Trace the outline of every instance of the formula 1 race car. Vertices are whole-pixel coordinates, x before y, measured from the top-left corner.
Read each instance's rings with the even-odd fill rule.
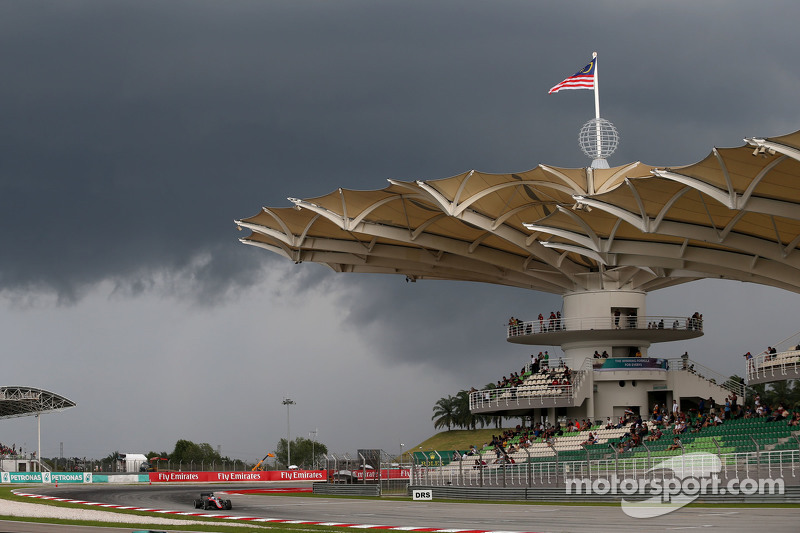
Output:
[[[223,499],[217,496],[216,497],[212,491],[207,493],[200,493],[200,499],[194,499],[194,506],[197,510],[201,508],[207,510],[211,509],[226,510],[230,510],[232,506],[230,499]]]

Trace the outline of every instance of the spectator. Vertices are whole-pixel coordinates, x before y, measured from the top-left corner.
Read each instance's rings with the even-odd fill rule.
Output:
[[[675,450],[680,449],[682,448],[682,444],[679,438],[680,437],[675,436],[673,440],[673,444],[670,445],[667,449],[667,451],[671,451]]]
[[[644,439],[650,441],[656,441],[660,439],[663,435],[663,433],[660,428],[655,428],[657,429]]]

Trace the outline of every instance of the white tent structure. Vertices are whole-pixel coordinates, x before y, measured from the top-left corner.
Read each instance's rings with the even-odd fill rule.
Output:
[[[264,208],[260,214],[235,222],[252,233],[240,242],[273,251],[296,262],[309,261],[323,263],[340,272],[379,272],[403,274],[412,279],[450,279],[489,282],[560,294],[616,287],[646,291],[708,277],[749,281],[800,292],[800,141],[800,131],[780,137],[746,139],[748,146],[715,150],[701,162],[683,167],[657,168],[637,162],[609,169],[566,169],[541,165],[525,173],[489,174],[473,170],[450,178],[428,181],[389,180],[388,188],[372,191],[338,190],[319,198],[291,199],[294,208]]]
[[[30,462],[41,469],[41,414],[57,412],[76,406],[75,402],[52,392],[32,387],[12,386],[0,387],[0,419],[4,419],[28,416],[37,416],[37,459]]]
[[[702,327],[681,317],[664,317],[670,327],[652,331],[645,304],[647,292],[703,278],[719,278],[758,283],[800,293],[800,131],[783,136],[745,139],[746,146],[715,149],[702,161],[688,166],[658,168],[638,162],[612,168],[558,168],[545,165],[520,173],[490,174],[473,170],[445,179],[425,181],[390,180],[387,188],[371,191],[337,190],[320,198],[292,199],[293,208],[265,208],[253,217],[235,221],[240,228],[252,232],[240,242],[271,251],[297,262],[320,262],[337,271],[404,274],[408,280],[443,279],[492,283],[558,294],[564,297],[563,314],[556,329],[532,320],[509,332],[509,342],[561,345],[569,365],[577,370],[599,345],[618,357],[634,352],[645,356],[652,343],[702,336]],[[550,401],[550,406],[582,406],[584,416],[611,414],[592,405],[594,379],[586,379],[586,390],[564,404]],[[638,375],[672,394],[696,396],[710,392],[705,389],[678,393],[670,382],[645,373]],[[623,396],[646,408],[648,395],[627,393]],[[618,393],[602,401],[624,402]],[[622,329],[612,316],[625,316]]]

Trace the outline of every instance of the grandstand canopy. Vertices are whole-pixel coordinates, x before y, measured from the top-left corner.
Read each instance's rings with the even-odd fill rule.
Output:
[[[779,137],[745,139],[746,146],[713,150],[704,160],[688,166],[655,168],[638,162],[609,169],[566,169],[541,165],[523,173],[493,174],[471,171],[444,179],[425,181],[389,180],[389,186],[381,190],[359,191],[340,189],[322,197],[290,200],[295,207],[263,209],[258,215],[235,222],[252,232],[240,242],[275,252],[297,262],[308,261],[323,263],[340,272],[402,273],[409,279],[444,279],[487,282],[561,294],[577,291],[621,288],[648,291],[703,278],[722,278],[753,282],[800,293],[800,131]]]
[[[5,386],[0,388],[0,419],[4,419],[28,416],[59,411],[74,407],[76,403],[64,397],[46,390],[29,387],[15,387]]]

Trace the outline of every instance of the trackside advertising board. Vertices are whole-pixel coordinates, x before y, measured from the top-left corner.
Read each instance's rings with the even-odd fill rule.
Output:
[[[14,483],[92,483],[92,473],[84,472],[2,472],[0,475],[0,480],[3,484]]]
[[[326,481],[326,474],[324,470],[291,470],[287,471],[226,472],[149,472],[149,482],[231,482],[242,481],[246,482],[267,481]]]
[[[440,460],[442,465],[449,465],[456,450],[438,450],[438,456],[436,451],[412,452],[414,457],[415,463],[420,466],[440,466]],[[467,453],[466,451],[458,451],[462,455]]]
[[[389,479],[410,479],[410,473],[409,469],[402,469],[398,468],[396,469],[382,469],[380,472],[380,479],[384,480]],[[353,470],[352,474],[356,479],[360,480],[364,479],[365,475],[367,480],[374,480],[378,479],[378,472],[374,470]]]
[[[154,472],[146,474],[115,476],[85,472],[0,472],[0,483],[6,484],[25,483],[43,483],[47,484],[68,483],[106,483],[114,481],[127,482],[228,482],[285,481],[326,481],[326,474],[325,470],[288,470],[290,471],[228,472]],[[370,478],[373,473],[368,472],[367,478]]]

